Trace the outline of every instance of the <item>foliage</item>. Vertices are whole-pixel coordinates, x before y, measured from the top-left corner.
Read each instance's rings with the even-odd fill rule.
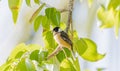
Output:
[[[102,29],[106,28],[110,28],[114,27],[115,29],[115,34],[117,38],[118,36],[118,35],[120,24],[120,6],[119,8],[120,4],[120,0],[110,0],[109,4],[108,5],[106,9],[103,4],[102,6],[101,4],[101,6],[98,10],[98,18],[101,22],[100,28]]]
[[[20,44],[16,46],[14,50],[11,53],[7,60],[0,68],[1,71],[41,71],[47,71],[51,69],[47,66],[51,66],[55,67],[55,63],[56,64],[58,63],[53,60],[57,60],[58,61],[59,71],[80,71],[80,65],[79,61],[78,56],[74,59],[71,54],[71,50],[70,52],[67,48],[64,48],[65,52],[61,51],[56,55],[56,58],[54,58],[54,57],[48,60],[47,59],[48,55],[52,53],[55,49],[57,46],[57,45],[53,37],[53,35],[51,29],[52,29],[56,26],[58,26],[63,29],[67,28],[65,23],[61,21],[61,13],[55,8],[46,8],[45,11],[45,15],[41,15],[40,12],[46,4],[42,3],[44,4],[40,5],[40,1],[38,0],[34,0],[35,3],[41,6],[36,10],[30,19],[29,22],[34,24],[34,29],[36,33],[39,29],[41,25],[43,29],[42,35],[44,40],[45,46],[46,47],[42,47],[39,45],[34,44],[26,45],[23,43]],[[94,62],[102,59],[105,55],[106,54],[101,54],[97,52],[97,46],[94,41],[93,41],[88,38],[79,38],[77,34],[77,31],[76,33],[74,29],[73,36],[73,37],[74,51],[85,60]],[[101,28],[110,28],[114,26],[115,26],[116,35],[118,35],[118,30],[120,21],[119,20],[120,15],[120,11],[115,9],[119,6],[119,4],[119,0],[115,0],[118,1],[118,3],[117,4],[114,0],[111,0],[108,6],[108,10],[107,10],[103,7],[101,7],[98,11],[98,19],[102,21]],[[22,0],[8,0],[10,10],[12,11],[13,19],[14,23],[16,23],[18,15],[22,2]],[[31,6],[31,0],[26,0],[26,4],[29,6]],[[93,0],[88,0],[90,3],[91,5]],[[66,58],[65,53],[66,53],[68,58]],[[116,5],[113,4],[115,3]],[[53,71],[54,67],[52,70]]]

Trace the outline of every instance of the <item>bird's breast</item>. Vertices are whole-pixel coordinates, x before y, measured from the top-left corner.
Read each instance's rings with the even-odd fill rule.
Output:
[[[71,47],[67,42],[62,39],[59,33],[55,35],[54,38],[57,43],[63,47],[69,47],[67,48]]]

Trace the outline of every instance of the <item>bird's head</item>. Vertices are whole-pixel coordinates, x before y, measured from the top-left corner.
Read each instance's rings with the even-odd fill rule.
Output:
[[[60,31],[59,27],[55,27],[53,30],[53,35],[55,35]]]
[[[59,32],[59,27],[55,27],[53,30],[53,32]]]

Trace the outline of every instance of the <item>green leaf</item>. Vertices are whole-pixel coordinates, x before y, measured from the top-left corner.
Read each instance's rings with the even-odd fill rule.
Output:
[[[78,39],[74,39],[74,43],[73,41],[74,45],[74,46],[79,55],[81,55],[87,50],[88,46],[84,40],[85,39],[82,38]]]
[[[49,30],[50,28],[50,22],[46,16],[43,16],[42,19],[42,25],[45,30]]]
[[[102,24],[100,26],[101,29],[107,28],[111,28],[114,27],[115,29],[115,34],[117,38],[118,36],[119,28],[120,24],[119,26],[120,22],[120,11],[118,10],[116,10],[112,8],[108,9],[110,10],[105,10],[104,6],[103,8],[102,6],[98,11],[98,17],[100,21],[101,19]]]
[[[80,71],[80,64],[78,59],[77,57],[75,61],[73,61],[73,62],[75,66],[73,67],[75,67],[77,71]]]
[[[61,62],[60,67],[60,71],[77,71],[73,65],[75,64],[72,64],[71,60],[67,59],[69,60],[65,59]]]
[[[22,3],[22,0],[8,0],[9,7],[12,13],[12,15],[14,23],[16,23],[18,17],[18,13]]]
[[[20,58],[25,52],[26,51],[21,51],[17,53],[15,57],[15,59]]]
[[[102,59],[105,55],[106,54],[99,54],[97,51],[97,47],[95,43],[91,40],[87,38],[83,38],[83,39],[86,43],[87,44],[87,48],[86,51],[80,56],[86,60],[91,61],[97,61]]]
[[[45,60],[46,60],[47,56],[48,56],[48,52],[46,51],[41,51],[39,54],[39,61],[40,63]]]
[[[103,71],[107,68],[97,68],[97,71]]]
[[[41,23],[42,23],[42,18],[44,17],[40,15],[40,16],[37,17],[34,22],[34,30],[37,31],[38,31],[39,28]]]
[[[64,48],[65,53],[62,51],[59,52],[56,56],[59,61],[60,62],[61,62],[66,58],[65,54],[66,52],[67,57],[70,57],[71,53],[67,48]]]
[[[40,0],[35,0],[33,1],[37,4],[40,4]]]
[[[26,52],[31,51],[38,50],[42,47],[41,46],[34,44],[28,45],[28,46],[23,43],[22,43],[18,45],[17,45],[11,53],[8,59],[8,60],[13,59],[19,58]]]
[[[108,9],[114,8],[115,10],[120,4],[120,0],[110,0],[110,2],[108,6]]]
[[[45,3],[43,3],[34,13],[30,19],[29,22],[32,23],[35,18],[36,18],[42,9],[45,5]]]
[[[10,67],[13,61],[11,60],[8,61],[2,65],[0,66],[0,70],[3,71],[7,71],[11,69]]]
[[[66,29],[66,24],[62,22],[60,23],[60,27],[62,30]]]
[[[34,51],[30,54],[30,58],[31,60],[35,60],[39,62],[40,63],[45,60],[46,60],[48,53],[49,52],[44,50],[40,52],[38,51],[40,50],[36,50]]]
[[[31,1],[30,0],[26,0],[26,4],[29,6],[31,6],[31,2],[30,4]]]
[[[102,6],[98,11],[98,15],[97,13],[98,17],[98,19],[101,20],[102,24],[100,26],[101,29],[108,28],[110,28],[114,26],[114,22],[115,18],[114,14],[115,14],[113,10],[114,9],[107,10],[109,11],[105,10]]]
[[[18,64],[16,68],[16,71],[36,71],[35,67],[32,61],[27,58],[23,59],[18,63]]]
[[[58,11],[54,8],[47,8],[45,11],[46,15],[48,18],[49,19],[52,21],[52,25],[55,26],[59,26],[60,25],[60,21],[61,15],[60,17],[60,12]]]
[[[115,17],[115,25],[114,23],[115,27],[115,33],[117,39],[118,37],[119,32],[120,20],[120,11],[117,11]]]
[[[19,54],[17,53],[24,51],[22,52],[26,52],[26,49],[24,49],[28,47],[23,43],[22,43],[18,45],[14,48],[14,51],[13,49],[8,59],[9,61],[9,59],[13,59],[17,57],[15,56]]]
[[[38,61],[39,59],[38,58],[39,54],[39,50],[34,50],[30,55],[30,59],[33,60],[34,60]]]
[[[53,33],[50,31],[45,31],[43,34],[43,38],[45,42],[45,46],[49,51],[49,52],[53,51],[56,47],[56,45],[55,41],[53,37]]]
[[[91,6],[93,2],[93,0],[88,0],[88,5]]]
[[[60,12],[58,11],[55,12],[57,13],[54,13],[53,17],[51,19],[53,23],[57,26],[59,26],[60,22]]]

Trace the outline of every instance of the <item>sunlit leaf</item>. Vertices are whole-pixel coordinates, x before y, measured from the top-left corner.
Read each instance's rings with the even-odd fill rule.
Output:
[[[47,31],[43,33],[43,38],[45,42],[45,47],[51,50],[48,51],[52,50],[52,51],[56,48],[56,44],[54,38],[53,37],[53,33],[51,31]]]
[[[65,53],[62,51],[59,52],[56,56],[59,61],[62,62],[62,59],[63,61],[66,57],[65,55],[66,53],[67,57],[70,57],[71,53],[67,48],[64,48]]]
[[[29,6],[31,6],[31,2],[30,4],[31,1],[30,0],[26,0],[26,4]]]
[[[55,15],[52,16],[52,22],[57,26],[59,26],[60,22],[60,17],[61,19],[60,14],[60,12],[59,11],[55,11],[57,12],[53,14]]]
[[[33,1],[37,4],[40,4],[40,0],[35,0]]]
[[[98,11],[98,17],[100,21],[101,19],[102,24],[100,26],[101,29],[114,27],[115,29],[115,34],[117,38],[118,36],[119,28],[120,24],[119,26],[120,22],[120,13],[119,15],[120,11],[118,10],[114,10],[116,9],[111,8],[107,10],[103,7],[101,7]]]
[[[114,9],[106,10],[102,7],[98,10],[98,17],[100,21],[101,19],[102,24],[101,22],[100,28],[102,29],[106,28],[110,28],[114,26],[114,21],[115,17],[114,14],[115,14],[113,10]]]
[[[30,19],[29,22],[32,23],[33,21],[38,15],[42,9],[45,5],[45,3],[41,5],[34,13]]]
[[[99,54],[97,51],[97,47],[95,43],[91,40],[87,38],[83,38],[83,39],[87,45],[87,47],[86,51],[80,56],[86,60],[91,61],[97,61],[102,59],[105,55],[106,54]]]
[[[40,63],[45,60],[46,60],[47,56],[48,56],[48,52],[46,51],[42,51],[39,53],[39,57],[38,58]]]
[[[117,39],[118,37],[119,31],[120,19],[120,11],[117,11],[115,17],[115,33]]]
[[[11,65],[13,61],[10,60],[8,61],[2,65],[0,66],[0,70],[3,71],[8,71],[9,70]]]
[[[50,22],[46,16],[43,16],[42,21],[42,25],[44,29],[49,30],[50,28]]]
[[[35,60],[38,61],[39,51],[40,50],[36,50],[34,51],[30,54],[30,58],[31,60]]]
[[[40,25],[41,23],[42,25],[42,21],[43,15],[42,17],[41,15],[37,17],[34,22],[34,30],[37,31],[39,29]]]
[[[22,2],[22,0],[8,0],[9,7],[12,13],[12,15],[14,23],[16,23],[18,16],[19,10],[21,6]]]
[[[9,59],[14,59],[18,53],[22,51],[25,52],[26,52],[26,49],[24,49],[28,47],[23,43],[18,45],[13,49],[15,50],[12,50],[12,52],[9,57]]]
[[[55,26],[59,26],[60,22],[60,17],[61,19],[60,12],[58,11],[54,8],[48,8],[45,10],[46,16],[49,17],[47,18],[51,20],[53,24],[51,25]]]
[[[73,62],[77,71],[80,71],[80,66],[79,59],[77,57],[75,61],[73,61]]]
[[[36,71],[35,67],[32,61],[27,58],[25,58],[21,60],[18,64],[16,68],[16,71]]]
[[[88,0],[88,5],[91,6],[93,2],[93,0]]]
[[[74,67],[73,65],[75,64],[71,64],[73,63],[68,59],[69,60],[65,59],[61,62],[60,67],[60,71],[77,71]]]
[[[74,39],[74,47],[79,54],[80,55],[81,55],[87,50],[88,46],[84,40],[82,39],[84,38],[79,38],[81,39]]]
[[[66,29],[66,24],[62,22],[60,23],[60,27],[62,30]]]
[[[97,71],[103,71],[107,68],[97,68]]]
[[[108,9],[112,8],[116,9],[120,4],[120,0],[110,0],[110,2],[108,6]]]
[[[22,43],[18,45],[17,45],[14,49],[9,56],[8,60],[16,58],[20,58],[22,55],[23,54],[28,51],[32,51],[37,50],[41,48],[41,46],[34,44],[28,45],[24,45],[26,44]]]
[[[26,51],[21,51],[17,53],[15,57],[16,59],[21,57]]]

